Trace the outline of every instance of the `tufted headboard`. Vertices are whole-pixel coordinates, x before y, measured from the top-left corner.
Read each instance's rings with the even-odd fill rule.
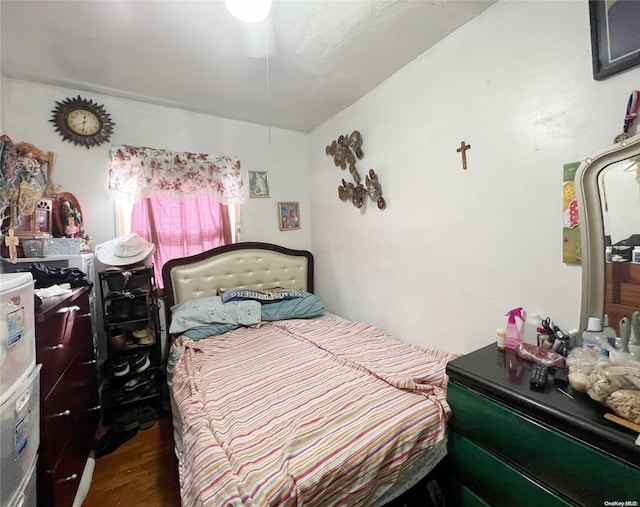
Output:
[[[165,308],[169,319],[171,306],[193,299],[218,295],[219,290],[241,286],[255,288],[281,287],[313,292],[314,261],[313,256],[309,251],[291,249],[273,244],[257,242],[243,242],[220,247],[191,256],[170,260],[163,266],[162,273],[165,296]]]

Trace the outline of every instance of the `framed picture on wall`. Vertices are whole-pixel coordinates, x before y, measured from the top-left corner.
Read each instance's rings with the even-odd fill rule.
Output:
[[[594,79],[600,80],[640,64],[640,2],[636,0],[589,0],[593,70]]]
[[[300,219],[299,202],[278,202],[279,220],[279,226],[281,231],[295,230],[300,229]]]
[[[270,197],[269,191],[268,172],[264,171],[248,171],[249,184],[249,188],[250,198],[266,198]]]

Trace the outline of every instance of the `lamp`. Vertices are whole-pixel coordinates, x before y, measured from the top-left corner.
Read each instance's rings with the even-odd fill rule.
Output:
[[[233,16],[242,21],[249,23],[256,23],[264,20],[268,15],[270,11],[272,3],[272,0],[225,0],[225,4],[228,10]]]

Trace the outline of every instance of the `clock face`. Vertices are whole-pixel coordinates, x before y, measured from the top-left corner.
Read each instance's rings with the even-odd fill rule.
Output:
[[[83,109],[76,109],[69,112],[66,121],[69,128],[78,135],[89,136],[95,135],[101,129],[101,122],[98,116],[89,110]]]
[[[69,98],[56,104],[51,121],[63,139],[79,146],[90,148],[109,141],[115,125],[110,116],[105,110],[103,106],[78,96],[77,98]]]

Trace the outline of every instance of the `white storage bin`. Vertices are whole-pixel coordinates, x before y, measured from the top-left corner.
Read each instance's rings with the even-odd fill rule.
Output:
[[[2,273],[0,277],[0,400],[11,394],[11,389],[24,377],[35,364],[36,353],[35,346],[34,303],[33,280],[31,273]]]
[[[27,477],[23,481],[23,483],[15,493],[13,497],[8,503],[8,507],[37,507],[37,473],[36,475],[37,455],[30,469]]]
[[[36,365],[32,370],[25,381],[18,385],[13,394],[3,401],[0,407],[0,460],[0,481],[3,485],[0,489],[0,505],[5,506],[20,488],[28,474],[36,458],[40,439],[40,365]]]

